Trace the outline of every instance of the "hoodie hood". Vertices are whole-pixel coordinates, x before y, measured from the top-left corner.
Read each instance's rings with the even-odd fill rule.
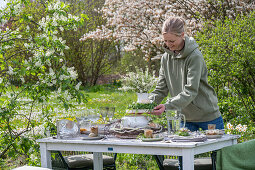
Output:
[[[164,44],[163,48],[166,53],[167,53],[174,58],[185,58],[191,54],[197,47],[198,49],[198,45],[193,37],[189,37],[185,35],[185,44],[183,49],[181,50],[179,54],[176,54],[172,51]]]

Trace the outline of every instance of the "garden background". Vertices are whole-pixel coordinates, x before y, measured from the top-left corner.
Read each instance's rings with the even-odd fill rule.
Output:
[[[255,79],[254,34],[255,22],[254,11],[255,5],[252,0],[159,0],[150,1],[142,0],[83,0],[66,0],[60,1],[50,0],[44,1],[14,0],[8,2],[6,6],[0,9],[0,146],[0,169],[10,169],[26,164],[40,167],[40,157],[39,146],[35,139],[46,137],[46,132],[54,128],[58,119],[66,118],[74,120],[76,116],[81,116],[84,110],[101,106],[116,106],[115,118],[119,118],[125,115],[125,111],[128,105],[136,101],[136,94],[133,90],[125,91],[118,90],[125,84],[122,77],[131,73],[141,75],[147,71],[153,76],[157,76],[159,70],[160,58],[163,52],[162,46],[161,27],[164,20],[171,15],[181,16],[187,20],[187,34],[195,38],[205,59],[208,69],[209,82],[215,89],[218,96],[220,110],[224,119],[226,132],[241,135],[239,142],[243,142],[255,138]],[[117,158],[117,169],[156,169],[156,162],[148,155],[120,154]],[[164,122],[164,116],[155,118]]]

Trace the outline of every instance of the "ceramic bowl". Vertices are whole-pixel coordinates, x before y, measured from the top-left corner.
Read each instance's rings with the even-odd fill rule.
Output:
[[[138,115],[134,116],[124,116],[121,120],[121,124],[122,122],[123,127],[140,128],[146,127],[148,125],[149,121],[150,120],[146,117],[141,115],[138,116]]]

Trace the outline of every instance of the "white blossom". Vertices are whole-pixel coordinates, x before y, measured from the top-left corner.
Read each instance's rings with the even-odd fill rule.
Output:
[[[9,65],[7,73],[10,75],[14,75],[16,73],[12,70],[14,69],[10,66]]]
[[[42,63],[41,65],[41,61],[37,61],[35,64],[36,67],[41,67]]]
[[[75,87],[76,90],[79,90],[80,86],[82,83],[83,82],[79,82]]]

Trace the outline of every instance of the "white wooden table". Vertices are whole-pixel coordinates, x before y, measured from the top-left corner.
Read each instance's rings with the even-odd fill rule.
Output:
[[[70,139],[53,139],[52,137],[36,140],[40,143],[41,161],[41,166],[45,168],[52,168],[51,161],[51,151],[84,151],[93,152],[94,160],[94,170],[103,170],[102,152],[122,153],[139,154],[162,155],[182,156],[183,162],[183,170],[194,170],[194,155],[220,149],[224,147],[232,145],[237,144],[237,140],[238,136],[232,135],[223,135],[223,137],[218,139],[209,139],[204,142],[177,142],[167,143],[162,141],[154,142],[144,142],[140,140],[132,139],[121,139],[111,138],[104,140],[82,140],[78,138]]]

